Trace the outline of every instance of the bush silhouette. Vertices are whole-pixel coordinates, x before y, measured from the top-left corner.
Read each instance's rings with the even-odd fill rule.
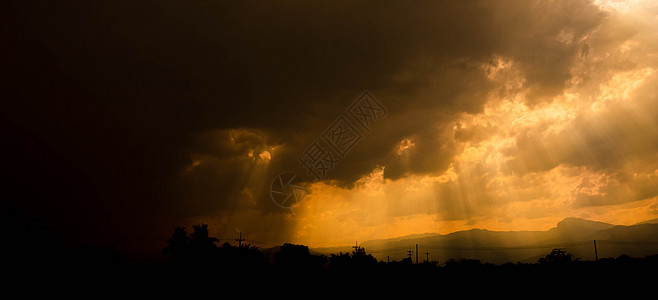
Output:
[[[218,239],[210,237],[209,236],[208,224],[202,224],[193,226],[194,231],[190,235],[189,244],[191,252],[192,250],[195,254],[195,257],[204,256],[209,256],[215,254],[218,247],[214,242],[218,242]]]
[[[566,252],[566,250],[562,248],[555,248],[549,254],[544,257],[539,259],[538,263],[546,265],[557,265],[566,264],[572,262],[574,258],[572,254]]]
[[[171,256],[170,263],[179,266],[196,266],[194,267],[209,266],[218,263],[218,247],[214,244],[219,240],[209,236],[208,224],[193,225],[194,231],[188,236],[185,227],[177,227],[171,237],[167,241],[168,246],[163,249],[163,253]]]
[[[274,256],[276,264],[280,269],[287,270],[318,270],[322,268],[322,265],[326,263],[326,257],[313,255],[310,252],[307,246],[287,243],[280,247],[280,249]]]
[[[366,253],[365,248],[357,246],[355,250],[351,254],[347,253],[332,254],[328,261],[330,262],[329,267],[333,270],[351,270],[357,268],[362,270],[369,269],[373,269],[377,264],[377,260],[371,255]]]
[[[163,249],[163,253],[171,256],[171,262],[182,262],[187,257],[189,236],[188,236],[185,227],[177,227],[171,237],[167,241],[168,246]]]

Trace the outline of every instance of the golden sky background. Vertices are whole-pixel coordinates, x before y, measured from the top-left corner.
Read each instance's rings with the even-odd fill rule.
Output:
[[[135,251],[158,252],[176,227],[208,223],[211,235],[231,242],[241,231],[248,242],[263,248],[293,242],[313,247],[347,245],[360,241],[429,232],[444,233],[473,228],[496,230],[547,230],[566,216],[627,225],[658,217],[658,5],[655,1],[523,0],[421,1],[161,1],[8,3],[2,13],[2,69],[9,75],[2,87],[5,102],[0,120],[6,147],[6,173],[12,174],[0,214],[7,227],[27,223],[25,236],[53,236],[64,244],[102,244]],[[298,205],[289,210],[276,206],[269,193],[274,178],[284,172],[306,175],[297,159],[367,89],[389,112],[371,123],[370,131],[319,181],[305,180],[309,191]]]
[[[238,212],[222,212],[214,218],[201,217],[219,230],[248,231],[253,240],[265,240],[284,223],[290,241],[317,247],[347,245],[360,241],[429,232],[444,233],[474,228],[497,230],[547,230],[566,217],[577,217],[617,224],[630,224],[658,217],[658,89],[658,6],[650,1],[599,1],[574,8],[554,7],[540,14],[538,7],[522,8],[539,15],[519,29],[505,18],[519,17],[512,8],[493,7],[492,28],[509,31],[485,33],[510,38],[503,50],[492,49],[485,59],[463,58],[458,53],[439,58],[420,54],[389,77],[394,86],[372,89],[373,94],[390,110],[390,116],[373,126],[373,134],[364,137],[363,147],[388,147],[374,160],[367,159],[369,171],[347,184],[328,179],[311,185],[309,194],[280,221],[278,215],[261,211],[254,203],[259,193],[247,188],[241,191]],[[242,159],[251,160],[249,185],[268,180],[269,169],[288,145],[284,143],[267,144],[267,131],[248,128],[215,131],[212,136],[228,139],[226,147],[239,147],[239,140],[258,139],[259,147],[243,147]],[[432,105],[450,93],[458,93],[459,102],[478,103],[481,107],[460,107],[459,103]],[[415,76],[423,76],[423,84],[413,91],[397,91],[395,84],[418,80]],[[189,173],[210,158],[193,153]],[[403,98],[417,98],[404,105],[389,105]],[[458,91],[453,91],[446,81],[455,80]],[[383,144],[379,140],[396,137],[395,141]],[[423,125],[409,124],[408,120],[421,120]],[[368,157],[364,151],[350,155]],[[351,168],[347,162],[336,168]],[[570,5],[555,1],[556,7]],[[580,9],[572,14],[563,10]],[[409,130],[395,129],[409,125]]]

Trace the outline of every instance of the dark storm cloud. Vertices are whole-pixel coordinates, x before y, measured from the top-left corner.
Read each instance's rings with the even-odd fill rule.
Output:
[[[56,224],[64,222],[59,214],[74,215],[66,221],[66,231],[81,227],[121,233],[169,230],[183,218],[207,216],[219,211],[235,209],[246,188],[251,188],[257,209],[270,210],[259,190],[268,183],[251,185],[254,161],[244,158],[251,150],[255,156],[272,146],[280,146],[262,177],[267,178],[295,166],[296,157],[367,88],[391,111],[327,178],[345,186],[380,164],[388,166],[386,177],[397,178],[406,174],[441,172],[447,168],[458,147],[448,134],[458,114],[480,112],[488,95],[497,88],[488,78],[481,68],[500,56],[517,61],[535,100],[558,93],[569,78],[570,63],[582,50],[582,39],[603,16],[585,1],[542,2],[538,1],[489,2],[425,1],[411,3],[371,1],[305,2],[267,2],[155,1],[134,3],[48,2],[37,5],[11,1],[3,11],[3,68],[10,77],[2,86],[7,102],[3,112],[4,130],[13,137],[11,171],[23,174],[25,189],[43,189],[35,208]],[[393,150],[403,138],[413,138],[415,146],[406,162],[400,162]],[[233,129],[248,133],[237,146],[226,144],[226,132]],[[574,41],[567,46],[554,38],[561,33]],[[59,189],[47,189],[43,182],[50,182]],[[198,167],[185,174],[187,168],[198,162]],[[19,197],[14,201],[25,203],[29,200]],[[43,161],[42,149],[50,158]],[[195,163],[193,155],[204,157]],[[46,211],[46,203],[55,207]]]
[[[368,172],[377,164],[387,165],[386,177],[395,179],[406,174],[436,173],[446,169],[460,146],[451,138],[453,123],[463,113],[479,113],[491,94],[506,97],[502,84],[487,78],[485,68],[496,63],[496,59],[501,58],[513,61],[520,72],[519,77],[528,93],[527,102],[530,106],[544,101],[563,91],[572,77],[571,70],[575,61],[582,53],[582,47],[587,46],[585,37],[599,26],[606,16],[597,9],[585,1],[559,2],[525,1],[509,3],[473,2],[466,4],[428,2],[410,18],[407,26],[414,34],[406,40],[414,54],[409,58],[405,58],[398,68],[389,70],[393,80],[383,89],[375,91],[392,113],[363,143],[348,160],[350,171],[334,173],[337,178],[351,181]],[[403,138],[414,138],[416,147],[409,152],[409,157],[403,164],[394,152],[396,146]],[[403,11],[397,18],[407,18]],[[454,136],[458,139],[464,140],[464,136]]]

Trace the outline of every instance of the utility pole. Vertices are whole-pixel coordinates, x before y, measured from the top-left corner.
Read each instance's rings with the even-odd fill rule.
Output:
[[[356,255],[359,251],[357,250],[359,250],[358,241],[356,241],[355,244],[356,245],[351,247],[355,249],[354,252]]]
[[[429,251],[428,253],[429,249],[427,249],[425,253],[426,255],[426,262],[429,263]]]
[[[411,258],[413,254],[413,250],[409,249],[411,250],[407,250],[409,258],[410,263],[412,261]]]
[[[595,261],[599,262],[598,261],[598,254],[597,249],[596,240],[594,240],[594,245],[595,257]]]
[[[242,234],[240,231],[240,236],[237,240],[236,238],[235,241],[238,241],[239,245],[240,249],[241,247],[241,245],[242,241],[246,241],[244,240],[246,239],[242,238]]]
[[[418,244],[416,244],[416,252],[415,250],[416,254],[415,252],[416,256],[416,264],[418,264],[418,251],[419,253],[418,248]]]

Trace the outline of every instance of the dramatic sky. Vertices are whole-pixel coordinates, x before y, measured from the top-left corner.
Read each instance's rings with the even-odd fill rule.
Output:
[[[158,250],[175,227],[206,222],[214,237],[233,238],[242,231],[248,241],[262,247],[291,242],[315,246],[345,245],[364,240],[430,232],[444,233],[471,228],[498,230],[546,230],[565,217],[578,217],[624,225],[658,217],[658,5],[653,1],[518,1],[211,1],[47,1],[43,4],[8,0],[1,9],[2,117],[4,191],[2,225],[22,235],[48,237],[63,244],[96,243],[145,252]],[[307,194],[290,210],[276,205],[269,190],[278,173],[296,173]],[[315,181],[299,163],[314,146],[319,146],[335,160],[332,168]],[[364,103],[355,101],[366,90],[381,104],[365,130],[351,114]],[[342,141],[351,147],[341,155],[324,140],[334,129],[360,132]]]

